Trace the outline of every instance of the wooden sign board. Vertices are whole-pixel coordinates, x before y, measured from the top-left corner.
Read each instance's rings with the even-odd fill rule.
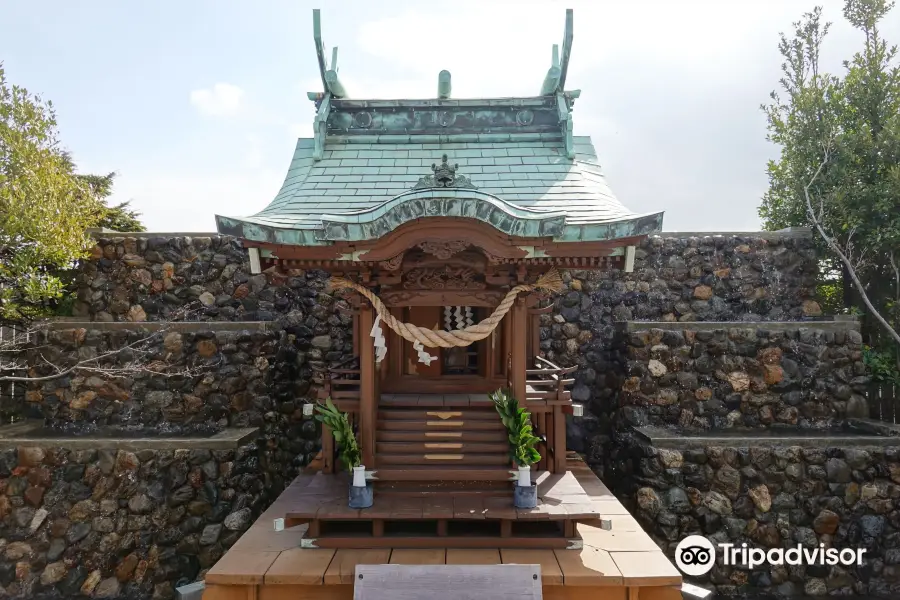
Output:
[[[354,592],[354,600],[418,600],[425,598],[432,600],[481,600],[488,597],[500,600],[538,600],[542,598],[541,570],[539,565],[510,564],[490,565],[404,565],[385,564],[381,565],[357,565],[356,570]]]

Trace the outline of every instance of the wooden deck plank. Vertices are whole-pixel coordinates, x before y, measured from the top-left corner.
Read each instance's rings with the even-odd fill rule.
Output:
[[[582,537],[585,545],[610,552],[615,551],[625,552],[660,551],[657,545],[644,531],[625,531],[605,530],[585,524],[578,524],[578,530]]]
[[[517,519],[517,510],[514,505],[511,497],[487,497],[483,499],[483,505],[486,510],[485,515],[486,518],[515,520]]]
[[[279,555],[279,551],[257,552],[248,552],[239,551],[235,552],[227,552],[210,570],[206,575],[205,580],[209,584],[232,585],[254,585],[262,583],[266,572]]]
[[[423,503],[422,510],[422,514],[423,518],[432,519],[451,519],[454,515],[453,497],[436,497],[434,498],[429,498]]]
[[[446,564],[467,565],[491,565],[502,564],[501,557],[499,549],[466,549],[448,548],[446,551]]]
[[[294,548],[282,551],[266,572],[264,580],[266,584],[289,585],[323,585],[324,576],[335,554],[335,550],[323,549],[311,549]]]
[[[256,586],[246,585],[223,585],[211,584],[207,582],[203,591],[202,600],[247,600],[249,596],[250,590],[256,589]]]
[[[327,502],[320,505],[316,513],[316,519],[356,519],[360,517],[360,510],[348,507],[348,501],[347,496]]]
[[[279,532],[275,532],[272,520],[265,521],[267,527],[252,527],[242,535],[229,551],[242,552],[264,552],[269,551],[278,552],[292,548],[298,547],[307,529],[307,524],[289,528]]]
[[[334,556],[323,577],[324,585],[353,584],[356,564],[384,564],[388,563],[391,553],[390,549],[361,550],[357,549],[340,549],[335,552]]]
[[[390,517],[394,509],[394,498],[390,497],[381,497],[376,493],[374,496],[373,506],[360,511],[360,518],[377,519],[385,519]]]
[[[542,499],[563,501],[567,496],[582,495],[587,496],[582,486],[571,472],[559,473],[553,473],[541,472],[535,478],[535,482],[538,487],[538,494]]]
[[[630,515],[629,511],[623,506],[621,502],[616,499],[606,500],[602,500],[592,499],[591,503],[594,508],[601,516],[612,515]]]
[[[420,394],[417,401],[417,406],[424,407],[441,407],[445,406],[444,397],[440,395]]]
[[[256,600],[353,600],[354,590],[352,585],[309,586],[305,585],[265,585],[258,587],[258,596],[252,596]],[[239,600],[249,600],[251,596],[243,595]],[[209,600],[204,596],[203,600]]]
[[[486,510],[484,507],[482,498],[478,496],[458,496],[453,498],[454,514],[454,519],[470,519],[481,520],[485,519],[485,514]]]
[[[469,396],[466,394],[447,394],[443,396],[443,405],[449,407],[469,407]]]
[[[638,600],[683,600],[684,596],[681,589],[681,585],[675,586],[645,586],[639,587],[640,591],[638,596]]]
[[[543,589],[543,600],[634,600],[636,597],[628,597],[628,588],[623,587],[603,586],[599,587],[591,586],[545,586]],[[642,597],[637,600],[643,600]]]
[[[633,516],[629,515],[603,515],[602,518],[579,520],[579,522],[592,527],[601,528],[601,520],[607,520],[611,523],[612,531],[623,532],[639,532],[644,530]]]
[[[621,552],[609,552],[611,557],[622,576],[624,584],[630,586],[662,586],[681,585],[682,579],[677,569],[660,550],[644,552],[627,551]]]
[[[389,518],[394,519],[421,519],[423,514],[424,499],[415,497],[398,497],[393,499],[391,514]]]
[[[586,546],[580,550],[554,550],[562,574],[564,586],[586,586],[613,585],[618,586],[623,584],[623,578],[609,552],[592,547]]]
[[[517,520],[548,520],[554,515],[561,514],[565,516],[566,514],[565,509],[559,510],[555,507],[544,504],[538,504],[535,508],[527,509],[517,509]]]
[[[390,564],[421,565],[437,565],[446,564],[446,549],[394,549],[391,553],[390,560]]]
[[[488,394],[469,394],[469,406],[476,407],[474,406],[483,407],[493,407],[493,401],[489,398]]]
[[[563,585],[563,577],[554,550],[505,549],[501,549],[500,553],[503,564],[537,564],[541,566],[541,576],[543,585],[546,586],[550,585],[559,586]]]

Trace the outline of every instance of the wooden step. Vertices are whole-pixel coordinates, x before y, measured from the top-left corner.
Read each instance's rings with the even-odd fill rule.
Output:
[[[405,454],[437,452],[496,453],[507,455],[509,446],[507,442],[465,442],[452,440],[405,442],[377,442],[376,447],[377,454]]]
[[[426,431],[422,429],[416,430],[376,430],[376,442],[412,442],[425,443],[448,442],[484,442],[508,444],[508,436],[505,430],[462,430],[462,431],[446,428],[442,430],[438,429]]]
[[[407,420],[411,419],[418,420],[448,420],[453,419],[466,421],[470,420],[489,421],[500,423],[500,418],[496,411],[446,408],[398,409],[386,409],[380,408],[378,412],[378,419],[387,420]]]
[[[439,468],[468,466],[473,465],[492,465],[501,466],[510,464],[510,459],[507,453],[485,454],[455,452],[444,450],[438,450],[422,454],[376,454],[376,467],[404,465],[432,465]]]
[[[400,430],[429,432],[434,431],[471,431],[476,430],[499,431],[505,431],[501,421],[447,419],[432,418],[427,420],[415,419],[393,420],[379,420],[377,424],[377,431],[396,431]]]
[[[375,492],[380,498],[389,497],[413,497],[440,498],[444,500],[459,496],[500,497],[508,497],[513,493],[512,484],[508,481],[456,481],[441,480],[437,481],[416,482],[398,481],[375,481]]]
[[[517,480],[517,470],[507,467],[497,467],[481,466],[477,468],[464,468],[449,466],[440,467],[436,466],[412,466],[375,468],[374,475],[376,481],[443,481],[448,480],[471,481],[512,481]]]

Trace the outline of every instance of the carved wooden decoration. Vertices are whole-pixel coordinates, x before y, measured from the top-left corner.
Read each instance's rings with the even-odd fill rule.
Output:
[[[416,268],[409,271],[404,277],[404,289],[416,289],[439,290],[445,289],[456,290],[478,290],[486,288],[486,284],[476,278],[478,274],[474,269],[463,266],[446,265],[438,268]]]
[[[445,260],[465,250],[471,243],[466,240],[449,240],[447,241],[426,241],[419,244],[419,248],[425,252],[434,256],[439,259]]]
[[[397,270],[400,266],[402,264],[405,252],[401,252],[397,254],[397,255],[390,259],[385,261],[382,261],[378,264],[383,268],[392,271]]]

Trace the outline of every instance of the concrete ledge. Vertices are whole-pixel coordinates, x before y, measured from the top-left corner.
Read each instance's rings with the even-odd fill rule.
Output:
[[[73,450],[105,449],[134,451],[143,450],[169,450],[188,449],[231,450],[245,445],[257,437],[258,428],[229,428],[211,436],[167,437],[162,433],[157,437],[130,438],[126,437],[107,437],[91,434],[74,434],[68,435],[60,433],[59,437],[29,435],[44,427],[43,422],[30,421],[0,427],[0,449],[23,447],[65,448]]]
[[[751,239],[779,240],[793,238],[811,238],[813,235],[811,228],[801,227],[796,227],[773,231],[742,231],[720,232],[713,231],[699,232],[660,232],[649,237],[672,238],[693,238],[716,237],[735,237]]]
[[[179,600],[202,600],[203,593],[205,588],[205,584],[203,581],[199,581],[176,588],[176,598]]]
[[[858,319],[838,316],[828,318],[831,320],[789,321],[729,321],[725,322],[709,321],[668,322],[650,321],[630,321],[617,323],[616,326],[622,331],[631,332],[655,329],[671,331],[691,330],[698,331],[706,331],[740,329],[759,329],[771,331],[786,331],[804,329],[810,329],[828,331],[836,331],[859,330],[860,324]]]
[[[181,322],[157,321],[130,322],[124,321],[111,322],[89,321],[78,321],[66,319],[60,320],[51,320],[45,321],[48,330],[63,330],[84,328],[96,331],[157,331],[164,329],[180,332],[229,331],[257,331],[261,332],[274,331],[277,327],[273,321],[186,321]]]
[[[152,238],[156,237],[167,238],[190,237],[231,237],[215,232],[122,232],[95,228],[91,228],[86,231],[94,238]]]
[[[683,449],[713,446],[721,446],[734,448],[747,447],[842,447],[883,447],[900,446],[900,426],[869,419],[849,419],[848,426],[850,431],[838,433],[810,430],[808,434],[796,435],[797,430],[780,432],[776,429],[769,428],[756,431],[747,431],[745,435],[717,435],[717,431],[690,433],[684,433],[653,426],[637,427],[634,431],[647,443],[658,448]]]

